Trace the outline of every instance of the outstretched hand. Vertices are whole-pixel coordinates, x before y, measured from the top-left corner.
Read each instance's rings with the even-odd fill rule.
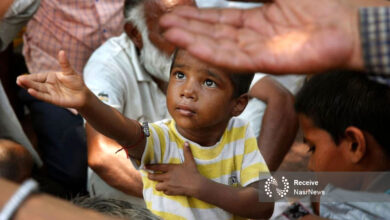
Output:
[[[62,70],[62,72],[57,72],[39,73],[19,76],[17,79],[17,84],[27,90],[29,94],[43,101],[51,103],[63,107],[74,108],[79,109],[85,104],[88,93],[88,90],[83,81],[82,76],[76,73],[69,64],[64,51],[60,51],[58,54],[58,60]]]
[[[193,196],[196,192],[198,184],[203,177],[198,171],[190,148],[188,143],[186,141],[183,148],[183,152],[185,161],[181,164],[155,164],[147,165],[146,168],[155,172],[156,173],[149,173],[147,177],[151,180],[160,182],[156,186],[156,190],[161,191],[168,195],[178,195]]]
[[[363,64],[358,27],[358,5],[368,1],[358,1],[354,3],[350,0],[275,0],[274,2],[265,4],[261,7],[247,10],[235,9],[199,9],[188,6],[182,6],[163,16],[160,20],[160,25],[166,28],[165,37],[168,41],[187,50],[193,55],[204,61],[221,67],[243,72],[254,72],[258,71],[277,74],[290,73],[306,73],[323,71],[334,68],[363,69]]]

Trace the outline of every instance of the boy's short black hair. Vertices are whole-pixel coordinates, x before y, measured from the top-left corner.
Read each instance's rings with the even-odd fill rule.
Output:
[[[369,79],[366,73],[345,71],[334,71],[332,72],[313,76],[303,87],[296,96],[295,108],[298,113],[301,113],[311,119],[316,126],[329,132],[337,145],[344,136],[345,129],[349,126],[354,126],[372,135],[382,147],[387,156],[390,156],[390,138],[389,134],[390,128],[390,87],[375,82]]]
[[[232,73],[228,75],[230,76],[229,77],[232,82],[234,89],[233,94],[233,98],[237,98],[243,94],[247,93],[254,76],[254,74],[233,73]]]
[[[247,93],[249,90],[249,88],[253,79],[254,75],[253,73],[236,73],[230,72],[229,75],[229,77],[233,85],[234,90],[233,93],[233,98],[237,98],[243,94]],[[173,54],[171,59],[172,61],[170,69],[170,73],[171,71],[174,63],[176,59],[177,54],[180,49],[176,48]]]

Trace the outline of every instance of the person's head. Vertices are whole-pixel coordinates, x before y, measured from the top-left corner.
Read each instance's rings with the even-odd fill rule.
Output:
[[[297,95],[295,106],[304,135],[305,140],[312,154],[309,161],[309,169],[316,171],[380,171],[389,169],[390,149],[390,136],[388,135],[390,130],[390,87],[374,82],[367,78],[367,74],[359,72],[335,71],[334,72],[313,76],[303,87]]]
[[[127,0],[125,12],[126,19],[125,30],[140,52],[140,60],[145,69],[152,75],[157,78],[166,82],[169,80],[169,69],[171,64],[171,60],[170,58],[174,50],[174,46],[166,41],[161,34],[161,32],[158,20],[164,13],[179,5],[195,5],[194,0],[177,0],[173,1],[165,0]]]
[[[243,111],[246,106],[248,101],[248,97],[247,93],[251,82],[253,78],[253,74],[233,74],[200,61],[192,56],[184,50],[178,50],[175,54],[170,73],[170,77],[167,94],[167,103],[168,111],[175,120],[178,127],[183,129],[202,130],[208,129],[211,131],[215,129],[220,129],[224,130],[230,118],[238,115]]]
[[[80,207],[94,210],[100,213],[110,216],[119,217],[122,219],[128,219],[149,220],[156,220],[160,219],[145,208],[137,206],[125,201],[113,199],[109,199],[98,197],[92,197],[82,196],[80,197],[76,197],[71,200],[72,203]]]
[[[0,177],[8,179],[12,181],[18,182],[22,182],[26,179],[30,177],[34,165],[32,157],[30,153],[23,146],[16,142],[10,139],[2,138],[0,141]]]

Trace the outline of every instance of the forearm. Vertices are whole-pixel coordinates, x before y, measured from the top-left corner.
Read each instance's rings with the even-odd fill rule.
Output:
[[[258,190],[254,187],[250,186],[243,188],[237,188],[215,182],[202,176],[195,184],[197,186],[193,193],[190,195],[205,202],[212,204],[225,210],[230,213],[243,217],[250,218],[269,218],[273,211],[273,203],[260,203],[258,199]]]
[[[133,195],[138,197],[142,197],[142,190],[143,186],[140,173],[135,169],[124,151],[116,152],[122,147],[115,142],[115,141],[100,134],[87,124],[86,127],[88,150],[88,164],[106,183],[119,190],[127,194]]]
[[[129,119],[124,116],[117,110],[107,105],[102,102],[89,90],[87,90],[86,99],[85,103],[81,108],[77,109],[80,113],[94,129],[100,133],[116,141],[123,146],[130,146],[133,144],[135,144],[142,135],[137,121]]]
[[[277,169],[288,151],[293,142],[297,132],[298,126],[298,122],[294,107],[294,97],[287,89],[275,80],[268,76],[266,76],[257,82],[251,89],[249,93],[251,97],[256,98],[266,103],[267,107],[262,120],[260,133],[258,139],[258,146],[270,170],[273,171]]]
[[[98,166],[91,167],[107,184],[127,194],[135,196],[141,198],[143,197],[142,191],[143,189],[143,185],[141,175],[131,164],[125,163],[129,159],[115,157],[106,155],[108,157],[104,158],[112,164],[109,165],[105,164],[101,164]]]
[[[287,97],[281,100],[271,100],[267,103],[267,107],[264,114],[261,126],[261,130],[260,134],[258,138],[258,143],[259,149],[263,156],[270,170],[273,171],[277,170],[287,152],[288,152],[296,136],[298,127],[298,122],[296,114],[293,107],[293,98]]]

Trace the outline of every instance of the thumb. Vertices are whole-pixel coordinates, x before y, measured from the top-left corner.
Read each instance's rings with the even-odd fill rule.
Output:
[[[67,75],[71,75],[76,74],[74,70],[72,68],[66,56],[66,55],[65,51],[61,50],[60,50],[58,54],[58,60],[60,65],[63,72],[63,74]]]
[[[183,151],[185,161],[183,162],[187,164],[191,164],[195,165],[195,161],[192,154],[189,143],[185,141]]]

